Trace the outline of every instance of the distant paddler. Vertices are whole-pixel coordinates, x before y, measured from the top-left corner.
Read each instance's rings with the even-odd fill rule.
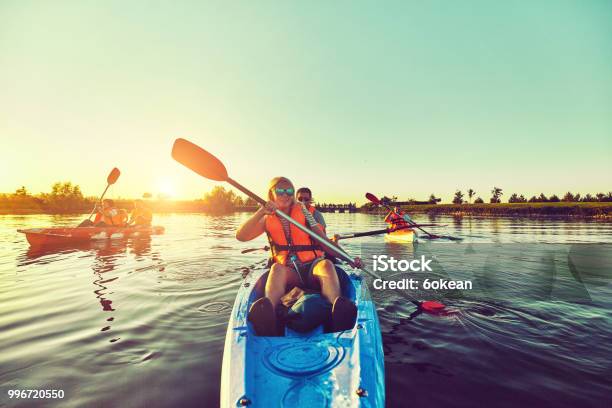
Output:
[[[415,224],[411,219],[399,206],[395,206],[386,216],[384,221],[390,226],[388,228],[390,232],[385,236],[385,241],[396,242],[413,242],[415,234],[413,229],[410,226]]]
[[[152,212],[146,205],[143,200],[138,199],[133,202],[133,209],[130,215],[130,218],[127,225],[140,226],[150,226],[152,222]]]
[[[389,226],[390,229],[401,229],[405,228],[409,225],[409,221],[412,221],[408,215],[408,214],[403,211],[399,206],[395,206],[392,211],[387,214],[384,220]]]

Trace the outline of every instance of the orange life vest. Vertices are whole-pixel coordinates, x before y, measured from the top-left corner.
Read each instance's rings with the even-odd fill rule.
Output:
[[[124,209],[123,211],[114,208],[108,209],[102,212],[98,212],[94,220],[94,224],[99,222],[103,222],[109,226],[124,226],[127,222],[127,214]]]
[[[392,211],[386,216],[385,220],[389,225],[391,227],[402,227],[408,225],[408,223],[406,222],[402,216],[405,213],[401,210],[399,215]]]
[[[289,254],[295,254],[302,263],[306,263],[323,256],[324,252],[319,249],[313,242],[309,235],[305,233],[292,224],[290,224],[290,237],[286,237],[280,218],[275,214],[266,216],[265,229],[271,245],[273,257],[274,261],[281,264],[286,264]],[[299,223],[309,229],[304,213],[302,211],[301,206],[296,204],[291,207],[290,216]],[[310,208],[309,212],[313,213],[315,208]]]

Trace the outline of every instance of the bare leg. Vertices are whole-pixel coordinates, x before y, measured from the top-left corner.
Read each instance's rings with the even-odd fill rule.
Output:
[[[326,300],[333,304],[337,297],[341,295],[340,284],[334,265],[330,260],[325,259],[316,263],[313,269],[313,275],[319,282],[321,289],[321,293]]]
[[[286,266],[278,263],[274,263],[270,270],[265,289],[265,296],[270,299],[271,302],[274,307],[280,302],[280,298],[286,293],[288,287],[293,287],[299,285],[299,281],[294,271]]]

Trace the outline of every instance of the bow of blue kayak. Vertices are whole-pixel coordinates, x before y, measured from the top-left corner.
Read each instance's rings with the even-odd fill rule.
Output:
[[[384,407],[385,396],[384,363],[381,334],[375,307],[369,296],[366,285],[360,276],[346,273],[336,266],[341,283],[343,295],[355,301],[358,309],[357,321],[353,329],[334,333],[324,333],[322,326],[304,335],[288,329],[283,337],[257,337],[247,319],[250,304],[263,295],[268,273],[264,269],[251,274],[242,284],[237,296],[227,330],[222,369],[221,392],[221,407],[255,407]]]

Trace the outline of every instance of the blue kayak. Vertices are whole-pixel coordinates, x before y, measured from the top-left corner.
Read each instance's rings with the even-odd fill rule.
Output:
[[[245,279],[237,295],[227,330],[223,359],[221,386],[221,406],[225,408],[245,406],[254,407],[384,407],[385,399],[384,360],[380,327],[375,307],[368,293],[367,286],[362,277],[352,273],[348,274],[336,266],[344,296],[353,300],[358,307],[357,323],[351,330],[324,334],[322,325],[308,333],[300,333],[287,329],[282,337],[257,337],[247,317],[250,305],[263,295],[268,274],[267,270],[258,270]]]

